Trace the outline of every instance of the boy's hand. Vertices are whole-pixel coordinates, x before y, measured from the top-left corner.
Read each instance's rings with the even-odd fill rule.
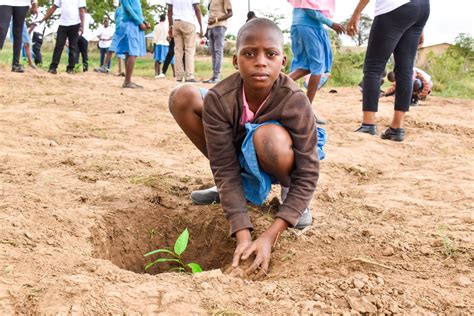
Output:
[[[252,243],[251,235],[249,229],[244,229],[237,232],[236,233],[237,244],[236,249],[235,249],[232,263],[232,267],[234,268],[238,267],[241,257],[244,252]]]
[[[274,239],[271,235],[265,232],[248,247],[244,252],[242,258],[244,260],[248,259],[255,252],[255,259],[248,269],[245,271],[247,275],[251,275],[254,273],[258,273],[254,278],[258,279],[266,276],[269,267],[272,247]]]
[[[338,23],[333,22],[332,26],[331,27],[337,34],[341,34],[346,32],[346,31],[343,25],[342,25]]]

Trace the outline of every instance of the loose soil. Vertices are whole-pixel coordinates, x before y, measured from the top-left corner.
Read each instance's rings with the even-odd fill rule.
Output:
[[[231,261],[235,243],[227,234],[228,226],[219,205],[195,206],[189,200],[190,191],[213,184],[207,160],[190,143],[169,114],[167,106],[168,95],[176,83],[171,80],[136,79],[145,90],[122,90],[120,78],[92,73],[54,76],[39,71],[13,75],[6,66],[0,66],[0,295],[0,314],[218,314],[296,314],[421,313],[470,314],[474,312],[474,224],[474,140],[474,101],[430,97],[428,101],[410,111],[407,121],[405,143],[396,143],[354,133],[360,118],[360,93],[355,89],[338,87],[338,94],[329,94],[326,89],[317,95],[315,108],[322,117],[329,119],[327,157],[321,164],[320,182],[311,203],[315,218],[314,225],[304,232],[289,230],[282,235],[273,252],[271,269],[267,278],[260,281],[244,280],[221,272]],[[190,230],[191,242],[183,260],[199,262],[208,271],[194,275],[167,272],[170,266],[158,266],[145,273],[143,267],[150,260],[142,255],[154,249],[172,246],[179,233],[186,227]],[[273,202],[260,207],[247,207],[259,235],[271,221],[280,188],[275,187],[271,196]],[[390,122],[393,99],[386,98],[381,101],[379,124],[381,128]]]

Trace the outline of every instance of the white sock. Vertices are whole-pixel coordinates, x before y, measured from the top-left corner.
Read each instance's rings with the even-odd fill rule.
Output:
[[[289,191],[289,188],[287,187],[281,186],[281,199],[283,203],[285,201]]]

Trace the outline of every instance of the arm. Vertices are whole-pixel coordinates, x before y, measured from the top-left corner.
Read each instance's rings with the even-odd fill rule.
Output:
[[[45,22],[46,21],[52,16],[58,7],[55,5],[53,5],[53,6],[49,8],[47,12],[43,18],[40,22],[41,23]]]
[[[83,7],[79,8],[79,13],[81,22],[80,23],[80,28],[79,32],[81,36],[82,36],[82,35],[84,31],[85,14],[85,9],[86,8]]]
[[[169,25],[168,34],[168,35],[171,39],[173,36],[172,32],[173,26],[173,6],[172,4],[168,4],[167,6],[168,8],[167,12]]]
[[[121,0],[121,4],[123,8],[123,9],[130,17],[134,24],[135,24],[141,28],[143,29],[142,26],[144,23],[145,22],[143,16],[137,12],[136,13],[131,3],[131,0]]]
[[[199,34],[200,34],[201,38],[203,36],[202,19],[201,11],[199,7],[199,4],[195,3],[197,4],[193,4],[193,6],[195,13],[197,19],[199,24],[200,30]]]
[[[221,21],[224,21],[228,19],[233,16],[233,12],[232,9],[228,9],[228,10],[225,15],[224,15],[220,17],[213,17],[209,16],[208,25],[212,25]]]
[[[347,34],[350,36],[354,36],[358,31],[358,26],[361,14],[363,10],[366,6],[368,4],[369,0],[360,0],[359,3],[355,9],[349,22],[348,21],[347,30]]]
[[[310,17],[318,23],[322,23],[326,25],[338,33],[338,34],[345,33],[345,28],[341,24],[333,22],[332,20],[327,17],[320,11],[316,10],[306,9],[306,11],[309,17]]]

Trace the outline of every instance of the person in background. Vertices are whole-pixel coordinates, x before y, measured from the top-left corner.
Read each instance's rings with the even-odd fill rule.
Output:
[[[254,11],[249,11],[247,14],[247,18],[246,23],[253,19],[257,18],[257,17]]]
[[[230,0],[211,0],[209,4],[209,9],[208,30],[207,32],[209,40],[209,46],[212,59],[213,74],[211,78],[203,82],[205,83],[214,84],[220,81],[220,76],[224,51],[224,44],[227,21],[233,14]]]
[[[144,19],[140,0],[121,0],[121,5],[123,9],[121,22],[116,31],[117,40],[116,49],[116,54],[125,54],[125,78],[122,87],[134,89],[139,88],[143,88],[142,86],[132,82],[132,76],[137,56],[146,56],[146,44],[144,31],[150,28],[150,24]]]
[[[57,32],[57,38],[51,63],[48,72],[52,74],[57,74],[57,68],[60,62],[63,49],[66,44],[67,39],[69,43],[69,51],[67,73],[71,74],[74,73],[74,68],[76,60],[77,48],[77,42],[80,35],[82,35],[84,28],[86,1],[84,0],[54,0],[54,4],[48,10],[40,23],[47,21],[59,7],[61,10],[61,15],[59,21],[59,26]]]
[[[96,32],[96,34],[99,40],[98,45],[100,52],[100,67],[104,67],[104,64],[105,58],[111,45],[113,36],[114,34],[114,28],[109,25],[109,19],[105,17],[102,27],[99,28]],[[110,69],[111,60],[109,58],[107,65],[105,65],[106,69]]]
[[[159,23],[155,26],[154,31],[154,35],[153,39],[154,45],[154,50],[155,72],[155,78],[162,78],[166,75],[161,73],[161,65],[165,60],[169,50],[169,43],[167,40],[168,28],[165,22],[167,16],[163,15],[160,15],[160,19]]]
[[[43,42],[43,38],[45,30],[45,23],[35,23],[30,26],[31,28],[32,26],[32,44],[33,42],[32,48],[32,52],[34,60],[35,65],[40,65],[43,63],[41,50]]]
[[[380,93],[380,77],[385,68],[390,55],[394,53],[395,74],[397,85],[395,96],[394,113],[390,126],[381,134],[381,138],[393,141],[403,141],[405,133],[403,125],[406,114],[409,110],[413,87],[412,79],[415,56],[421,35],[430,13],[430,0],[375,0],[375,17],[372,24],[364,63],[363,96],[362,109],[363,113],[361,126],[354,131],[377,136],[376,117]],[[370,0],[360,0],[347,26],[348,35],[353,36],[357,35],[361,13]]]
[[[78,51],[76,55],[76,59],[75,64],[79,64],[79,57],[82,57],[83,72],[87,72],[88,70],[88,44],[91,39],[92,39],[93,35],[93,34],[90,29],[90,24],[94,23],[94,21],[89,13],[86,12],[84,18],[84,29],[83,34],[79,36],[77,45],[78,49]]]
[[[159,78],[164,78],[170,65],[171,65],[173,73],[173,77],[177,76],[176,75],[175,73],[174,58],[175,53],[174,50],[175,45],[174,38],[168,36],[167,39],[169,42],[169,47],[168,52],[165,58],[162,69],[162,76]]]
[[[196,45],[196,34],[195,19],[197,19],[199,24],[199,34],[202,38],[203,32],[200,7],[200,0],[166,0],[168,12],[169,31],[175,42],[175,53],[176,57],[175,61],[176,69],[176,77],[178,82],[186,81],[195,83],[198,82],[194,77],[194,61]],[[185,61],[183,64],[183,56],[185,56]]]
[[[332,50],[329,36],[323,25],[327,25],[339,34],[344,33],[345,29],[342,25],[334,22],[330,18],[333,16],[335,8],[335,0],[330,0],[326,1],[320,0],[288,0],[293,7],[291,33],[293,59],[291,65],[289,76],[295,81],[309,74],[310,76],[307,86],[307,96],[311,104],[314,99],[323,74],[330,72],[332,65]],[[317,118],[318,124],[326,124],[324,120]]]
[[[13,43],[13,55],[11,71],[20,73],[24,72],[24,68],[20,63],[20,56],[22,41],[22,33],[27,12],[31,7],[31,12],[36,15],[38,14],[37,0],[0,0],[0,51],[2,51],[11,20],[12,21]]]
[[[413,88],[411,102],[410,106],[418,106],[420,100],[426,100],[427,95],[431,94],[431,89],[433,84],[431,76],[419,68],[413,67]],[[396,78],[395,74],[392,70],[387,76],[388,81],[392,82],[391,86],[384,94],[385,97],[391,96],[396,94],[397,85],[395,80]]]

